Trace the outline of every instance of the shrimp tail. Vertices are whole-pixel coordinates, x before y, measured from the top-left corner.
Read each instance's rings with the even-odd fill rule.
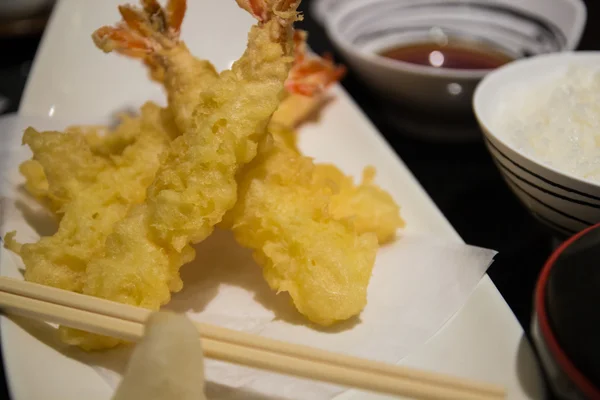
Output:
[[[300,30],[294,31],[294,41],[295,45],[294,52],[294,65],[285,84],[285,88],[289,93],[298,94],[306,96],[315,96],[321,94],[332,84],[342,79],[346,72],[345,66],[336,66],[330,54],[326,54],[322,57],[314,56],[308,57],[306,44],[307,32]]]
[[[160,60],[160,53],[173,48],[179,44],[181,26],[187,7],[186,0],[169,0],[165,8],[161,7],[157,0],[141,0],[141,7],[136,7],[129,5],[123,5],[118,8],[122,18],[121,22],[114,26],[104,26],[96,30],[92,35],[95,45],[106,53],[114,51],[130,57],[143,59],[144,63],[150,68],[152,78],[161,81],[164,73]]]
[[[289,26],[302,17],[296,12],[297,7],[299,6],[300,0],[236,0],[237,4],[243,9],[250,13],[254,17],[262,24],[270,21],[276,18],[282,26]]]

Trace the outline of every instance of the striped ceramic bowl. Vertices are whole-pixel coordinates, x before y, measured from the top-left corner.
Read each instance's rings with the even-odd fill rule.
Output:
[[[586,19],[586,10],[581,0],[320,0],[314,5],[316,14],[321,16],[330,38],[345,60],[364,81],[388,99],[419,110],[452,115],[459,113],[470,114],[473,89],[490,69],[452,69],[431,65],[418,65],[390,59],[379,55],[382,51],[399,46],[425,42],[446,43],[456,39],[465,42],[471,42],[474,46],[491,48],[511,59],[518,59],[545,53],[567,51],[575,48],[580,38]]]
[[[493,121],[505,94],[513,88],[526,85],[530,82],[543,80],[545,75],[559,74],[573,65],[583,65],[596,66],[600,65],[600,52],[567,52],[569,53],[551,54],[514,62],[491,73],[478,85],[473,97],[473,109],[484,134],[486,145],[503,177],[510,188],[535,217],[561,236],[571,235],[599,222],[600,222],[600,184],[580,178],[554,168],[522,152],[494,128]]]

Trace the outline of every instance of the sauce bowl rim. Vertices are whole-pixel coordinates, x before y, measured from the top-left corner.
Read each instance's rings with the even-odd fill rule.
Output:
[[[461,69],[441,68],[410,63],[405,61],[389,59],[373,52],[362,51],[357,49],[356,45],[345,39],[340,32],[336,23],[340,18],[340,14],[334,18],[326,21],[325,28],[329,36],[336,46],[354,57],[388,70],[398,72],[407,72],[422,76],[446,78],[451,79],[464,79],[479,80],[495,69]]]
[[[330,18],[326,18],[323,25],[328,35],[334,44],[340,49],[355,58],[392,72],[409,73],[426,77],[432,77],[452,79],[472,80],[474,81],[481,80],[489,74],[497,70],[499,68],[485,69],[460,69],[442,68],[430,66],[413,64],[408,62],[397,60],[391,60],[373,52],[359,50],[355,44],[345,38],[341,31],[340,23],[352,9],[350,6],[332,15]],[[573,51],[579,42],[584,29],[587,18],[587,9],[584,3],[580,0],[562,0],[572,5],[575,11],[575,20],[579,22],[571,33],[566,35],[567,40],[564,49],[558,52],[546,53],[549,54],[558,54]],[[511,64],[524,59],[518,59],[507,64]]]

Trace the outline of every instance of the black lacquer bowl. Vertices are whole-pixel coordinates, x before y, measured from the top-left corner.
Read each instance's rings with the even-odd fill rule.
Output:
[[[575,235],[563,243],[550,257],[543,269],[536,288],[532,329],[532,334],[539,356],[552,388],[557,397],[561,399],[600,399],[600,223]]]

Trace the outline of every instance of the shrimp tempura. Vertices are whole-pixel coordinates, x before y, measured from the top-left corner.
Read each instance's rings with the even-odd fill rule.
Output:
[[[236,175],[240,167],[255,158],[258,140],[264,137],[269,119],[277,107],[284,92],[284,85],[293,61],[292,23],[298,18],[296,10],[299,1],[283,0],[237,0],[238,5],[252,13],[260,21],[250,29],[247,50],[231,69],[223,72],[203,89],[191,119],[180,125],[186,127],[181,136],[174,140],[162,160],[161,166],[148,190],[146,202],[130,211],[126,217],[115,225],[113,233],[107,237],[104,254],[88,264],[83,293],[155,310],[170,300],[170,292],[182,290],[179,267],[195,258],[191,244],[203,241],[237,200]],[[164,76],[177,76],[179,64],[178,52],[171,52],[179,44],[171,39],[169,22],[178,20],[172,10],[180,9],[173,0],[166,6],[171,13],[163,11],[156,1],[144,1],[144,10],[120,8],[128,27],[102,28],[95,33],[96,43],[105,48],[126,48],[133,45],[134,50],[144,52],[161,66]],[[66,337],[68,341],[88,349],[109,346],[114,342],[76,331],[68,331]]]
[[[94,182],[100,172],[109,166],[113,166],[114,156],[120,157],[127,147],[133,144],[148,130],[161,130],[166,140],[171,140],[179,135],[179,130],[174,125],[172,114],[168,108],[160,108],[150,101],[141,107],[140,115],[134,116],[126,114],[119,115],[119,123],[114,129],[104,126],[70,126],[63,132],[44,132],[40,135],[26,138],[26,143],[32,144],[33,158],[25,161],[19,167],[19,171],[25,178],[25,189],[43,205],[60,217],[74,196],[89,184]],[[71,187],[66,196],[57,196],[58,193],[65,193],[65,186]],[[37,131],[29,130],[30,135]]]
[[[287,95],[273,116],[271,122],[271,126],[281,126],[285,128],[295,128],[316,112],[326,100],[325,92],[328,87],[342,78],[346,72],[345,67],[335,65],[330,55],[326,54],[322,57],[307,55],[307,32],[300,30],[296,30],[294,35],[295,49],[295,62],[285,85],[287,91]]]
[[[19,245],[15,242],[10,247],[21,255],[25,268],[25,280],[82,293],[88,262],[103,251],[106,238],[116,222],[125,216],[132,205],[143,202],[147,188],[159,166],[159,155],[168,145],[171,136],[161,120],[161,109],[152,103],[142,106],[141,117],[126,118],[117,130],[121,132],[127,131],[136,132],[136,140],[118,154],[113,154],[109,165],[97,174],[94,182],[74,193],[73,198],[63,206],[64,214],[61,219],[58,230],[54,235],[42,238],[36,243]],[[58,133],[52,132],[44,132],[38,133],[31,130],[26,133],[29,142],[46,142]],[[52,175],[53,168],[63,171],[60,158],[53,157],[49,174]],[[40,147],[37,152],[45,152]]]
[[[141,58],[150,69],[150,75],[153,80],[160,82],[165,86],[169,107],[172,111],[178,128],[183,132],[194,128],[194,119],[193,114],[200,102],[201,94],[210,88],[220,76],[210,61],[196,58],[192,56],[185,44],[179,40],[180,29],[186,9],[186,0],[169,0],[166,9],[161,8],[156,0],[142,1],[143,8],[139,9],[129,5],[118,6],[124,22],[114,27],[105,26],[97,30],[92,36],[96,46],[106,52],[114,51],[135,58]]]
[[[57,213],[62,214],[66,205],[82,190],[89,185],[95,182],[99,173],[107,168],[110,164],[109,160],[95,154],[93,152],[81,135],[52,131],[40,133],[29,127],[23,134],[23,143],[29,146],[33,154],[32,159],[22,164],[20,171],[26,178],[26,188],[39,198],[45,198],[50,209]],[[55,162],[60,159],[60,163]]]
[[[261,152],[242,174],[239,200],[234,208],[226,217],[225,223],[233,231],[238,242],[254,251],[254,258],[263,268],[263,274],[270,287],[279,292],[288,292],[299,312],[315,323],[326,326],[347,319],[360,313],[366,304],[368,286],[378,246],[377,237],[372,233],[358,234],[350,220],[337,220],[329,211],[333,193],[327,185],[315,184],[315,167],[312,160],[295,152],[285,140],[277,135],[268,143],[263,145]]]

